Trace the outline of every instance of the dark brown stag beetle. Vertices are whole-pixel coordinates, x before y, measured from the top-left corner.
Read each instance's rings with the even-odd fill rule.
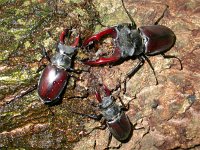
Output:
[[[66,37],[70,38],[73,31],[72,29],[66,29],[61,33],[60,38],[60,40],[57,46],[57,50],[55,54],[53,55],[51,59],[49,57],[46,52],[44,48],[43,49],[45,57],[50,61],[50,64],[45,67],[40,77],[38,84],[35,85],[14,98],[9,103],[14,100],[20,98],[36,89],[38,86],[38,94],[43,103],[51,105],[59,101],[62,93],[66,86],[68,79],[71,75],[70,72],[74,72],[79,73],[83,70],[76,70],[70,67],[72,67],[73,58],[76,53],[77,47],[79,45],[79,41],[80,39],[79,35],[76,36],[74,41],[72,45],[69,45],[71,46],[65,44],[65,37]]]
[[[142,26],[138,28],[137,27],[135,22],[125,7],[123,0],[122,1],[123,7],[132,23],[126,23],[110,27],[94,35],[87,39],[83,43],[83,47],[87,48],[88,47],[93,44],[108,36],[111,36],[113,40],[114,50],[112,56],[106,58],[102,57],[96,60],[88,60],[83,63],[90,65],[103,65],[109,63],[113,63],[128,58],[137,58],[140,60],[135,67],[129,71],[125,78],[123,82],[126,83],[126,80],[135,74],[143,65],[146,59],[152,69],[156,79],[156,84],[158,84],[154,69],[150,61],[147,56],[151,56],[161,54],[165,58],[177,58],[181,65],[182,70],[182,64],[180,59],[175,56],[165,55],[164,53],[171,49],[175,43],[176,37],[173,31],[167,27],[162,25],[158,25],[158,23],[163,17],[168,7],[166,4],[166,8],[162,14],[154,24],[155,25]]]
[[[131,136],[132,134],[133,127],[128,117],[125,113],[129,108],[129,102],[127,106],[126,107],[120,96],[119,99],[120,101],[122,106],[117,105],[114,98],[111,94],[111,92],[104,84],[103,87],[105,95],[102,99],[98,91],[95,92],[96,99],[99,101],[98,108],[100,110],[100,114],[99,115],[93,114],[85,114],[74,112],[74,113],[87,117],[91,118],[98,121],[103,120],[102,125],[94,128],[88,134],[92,132],[93,130],[98,129],[102,129],[102,130],[108,127],[110,132],[109,136],[109,140],[106,149],[112,148],[110,147],[109,146],[113,135],[118,141],[123,142],[127,142]],[[117,147],[115,148],[119,148],[121,145],[121,144]]]

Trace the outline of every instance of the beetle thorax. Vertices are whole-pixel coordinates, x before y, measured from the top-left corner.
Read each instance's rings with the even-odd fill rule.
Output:
[[[76,48],[61,44],[62,43],[59,43],[58,48],[58,50],[54,56],[52,57],[51,62],[51,63],[59,68],[67,69],[71,67],[72,58],[75,52]]]
[[[130,29],[130,27],[124,26],[120,26],[116,28],[117,32],[117,39],[116,37],[115,42],[116,46],[120,48],[121,52],[121,56],[125,58],[129,56],[138,55],[142,53],[143,52],[143,48],[142,39],[140,35],[138,30],[136,29]]]
[[[58,49],[59,53],[67,55],[73,55],[76,49],[77,48],[73,47],[59,43],[58,45]]]
[[[102,114],[107,121],[111,121],[115,118],[120,114],[120,107],[114,103],[114,99],[113,101],[112,96],[107,96],[109,97],[104,97],[102,100],[102,104],[101,102],[100,107]]]
[[[112,96],[107,96],[102,98],[102,102],[100,103],[100,107],[101,109],[105,109],[109,107],[111,104],[112,106],[113,100]]]

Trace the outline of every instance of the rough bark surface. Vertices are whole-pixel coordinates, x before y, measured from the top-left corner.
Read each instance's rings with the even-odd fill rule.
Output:
[[[70,111],[77,111],[83,113],[93,113],[93,107],[89,104],[94,101],[94,88],[99,83],[104,83],[111,89],[115,88],[119,81],[123,80],[127,72],[136,64],[138,60],[126,60],[116,65],[111,66],[92,67],[89,71],[76,76],[81,80],[70,79],[62,100],[60,104],[49,108],[40,102],[36,90],[23,97],[11,102],[14,97],[37,83],[40,73],[36,72],[40,64],[41,54],[41,49],[40,45],[43,44],[50,54],[54,53],[59,34],[64,28],[72,26],[79,30],[83,39],[104,28],[98,24],[99,20],[103,25],[110,26],[126,22],[130,22],[123,8],[120,0],[98,0],[94,1],[88,0],[74,0],[70,2],[66,0],[64,1],[18,1],[14,3],[11,1],[6,1],[0,2],[1,9],[0,34],[0,72],[0,148],[5,149],[15,149],[19,148],[30,149],[63,149],[86,150],[95,149],[100,150],[105,148],[108,141],[108,129],[104,130],[96,130],[86,136],[84,133],[101,124],[73,113]],[[200,5],[199,0],[154,0],[150,1],[144,0],[124,0],[126,7],[134,19],[138,26],[153,24],[162,13],[165,8],[166,3],[169,7],[164,17],[159,23],[168,27],[173,30],[176,36],[176,42],[174,46],[167,54],[176,56],[182,60],[183,70],[180,70],[180,63],[175,59],[165,59],[160,55],[149,58],[155,69],[159,84],[155,86],[155,78],[151,69],[147,62],[127,83],[127,91],[124,95],[119,90],[113,93],[114,95],[119,93],[125,103],[137,96],[130,104],[130,108],[126,113],[134,126],[132,137],[127,143],[123,143],[120,149],[125,150],[137,150],[196,149],[200,149],[200,77]],[[88,69],[88,68],[77,60],[87,57],[89,54],[80,48],[74,66],[76,68]],[[110,38],[101,45],[102,52],[111,51]],[[110,146],[118,146],[120,143],[113,138]],[[88,97],[83,99],[77,98],[71,98],[72,96]],[[91,56],[95,51],[91,51]],[[41,63],[49,63],[45,61]]]

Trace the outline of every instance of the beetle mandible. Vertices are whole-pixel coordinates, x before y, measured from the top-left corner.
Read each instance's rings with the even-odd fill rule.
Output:
[[[100,41],[103,37],[111,36],[113,40],[114,50],[112,56],[106,58],[102,57],[96,60],[88,60],[83,63],[90,65],[103,65],[109,63],[113,63],[128,58],[136,58],[140,59],[136,66],[131,69],[127,74],[123,82],[126,84],[126,80],[135,74],[143,65],[146,60],[152,69],[156,79],[156,85],[158,82],[154,69],[150,61],[147,56],[151,56],[161,54],[165,58],[177,58],[180,63],[182,70],[182,65],[181,61],[178,57],[170,55],[165,55],[165,53],[172,48],[176,41],[176,37],[173,31],[167,27],[162,25],[158,25],[159,21],[163,18],[168,7],[166,4],[166,8],[162,14],[154,24],[155,25],[142,26],[137,28],[136,24],[126,8],[125,9],[124,1],[122,0],[123,7],[132,23],[125,23],[110,27],[94,35],[87,39],[83,43],[83,47],[87,47],[96,42]]]

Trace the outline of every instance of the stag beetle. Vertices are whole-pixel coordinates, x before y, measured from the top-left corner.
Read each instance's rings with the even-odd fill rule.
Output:
[[[78,73],[82,71],[83,70],[76,70],[72,68],[71,69],[73,57],[75,55],[77,47],[79,43],[80,38],[78,34],[78,37],[77,35],[73,44],[69,46],[65,44],[65,38],[66,36],[70,38],[73,31],[72,29],[66,29],[61,33],[60,38],[60,40],[57,46],[57,50],[56,52],[51,59],[50,59],[45,50],[46,49],[43,49],[45,57],[50,61],[50,64],[45,67],[39,79],[39,83],[35,85],[14,98],[7,103],[9,103],[31,92],[37,88],[38,88],[38,94],[40,98],[45,104],[49,104],[50,105],[56,103],[60,98],[61,94],[66,86],[67,81],[70,76],[70,72],[74,72]]]
[[[114,98],[111,94],[111,91],[104,85],[103,84],[104,93],[105,91],[105,95],[102,99],[99,92],[97,90],[95,93],[96,98],[98,101],[99,102],[98,107],[101,113],[99,115],[93,114],[83,114],[76,112],[74,112],[74,113],[97,120],[99,121],[103,119],[104,121],[102,125],[94,128],[87,134],[91,133],[94,129],[102,129],[102,130],[108,127],[110,132],[109,136],[109,140],[106,149],[109,149],[109,145],[113,135],[118,141],[122,142],[126,142],[131,136],[132,132],[132,125],[128,117],[125,113],[129,108],[129,105],[125,106],[125,105],[119,96],[119,100],[120,100],[122,106],[117,105]]]
[[[87,39],[83,43],[83,47],[87,48],[88,47],[93,44],[108,36],[111,36],[113,40],[114,50],[112,56],[106,58],[102,57],[96,60],[90,60],[84,61],[85,64],[90,65],[100,65],[117,62],[124,59],[128,58],[137,58],[140,60],[135,67],[129,71],[125,78],[123,82],[125,83],[127,79],[134,75],[143,65],[146,60],[152,69],[156,79],[156,84],[158,84],[154,69],[150,61],[147,56],[151,56],[161,54],[165,58],[177,58],[181,65],[182,70],[182,64],[180,59],[175,56],[165,55],[164,53],[171,49],[175,43],[176,37],[173,31],[167,27],[162,25],[158,25],[158,23],[163,17],[168,7],[166,4],[166,8],[162,14],[154,24],[155,25],[143,26],[137,28],[136,24],[126,8],[125,9],[124,1],[122,0],[122,4],[125,11],[132,23],[125,23],[110,27],[94,35]]]
[[[75,54],[77,47],[79,43],[79,34],[75,39],[75,40],[73,44],[69,46],[64,44],[65,38],[67,36],[71,37],[70,36],[72,32],[72,30],[66,29],[61,33],[60,37],[60,41],[57,47],[57,51],[55,55],[50,59],[50,64],[46,66],[41,75],[38,84],[38,94],[41,100],[46,104],[54,102],[58,100],[59,100],[61,94],[66,85],[69,76],[70,76],[69,72],[72,71],[77,71],[72,68],[71,69],[72,62],[72,58]]]

